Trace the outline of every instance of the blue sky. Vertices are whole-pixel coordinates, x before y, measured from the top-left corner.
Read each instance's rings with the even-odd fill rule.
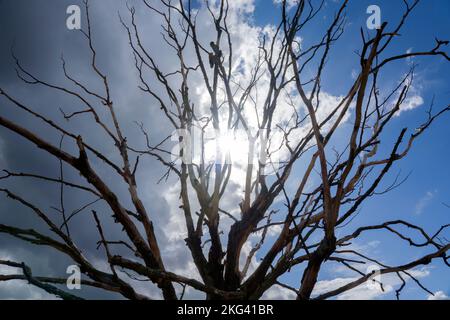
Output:
[[[418,140],[413,149],[407,157],[395,166],[385,181],[385,185],[390,184],[398,173],[403,177],[409,176],[406,182],[390,193],[371,199],[363,206],[359,215],[349,227],[374,224],[389,220],[402,219],[413,222],[432,233],[441,225],[449,222],[450,210],[441,203],[450,201],[449,183],[450,179],[450,116],[446,115],[433,125],[432,129]],[[358,58],[354,51],[361,47],[360,28],[365,26],[368,15],[365,10],[369,5],[376,4],[381,8],[382,21],[389,21],[388,28],[395,26],[404,11],[403,1],[363,1],[350,1],[347,13],[349,23],[343,36],[332,52],[333,58],[329,61],[327,76],[323,81],[327,91],[336,94],[342,94],[346,89],[351,78],[351,70],[358,68]],[[442,59],[415,58],[413,62],[417,64],[415,81],[420,88],[420,95],[424,100],[424,104],[414,110],[402,112],[391,124],[385,134],[393,140],[405,126],[413,131],[427,118],[426,112],[434,95],[435,97],[434,111],[438,110],[448,105],[450,96],[450,65]],[[401,31],[401,36],[393,44],[388,54],[401,54],[410,49],[414,51],[428,50],[435,45],[435,37],[442,39],[450,39],[450,2],[445,0],[428,0],[419,4]],[[389,234],[376,232],[368,235],[360,240],[359,245],[377,245],[373,250],[374,256],[388,264],[395,265],[427,253],[426,249],[410,248]],[[436,261],[430,269],[426,269],[430,274],[421,280],[432,291],[444,291],[448,297],[450,293],[450,270],[441,262]],[[274,23],[278,18],[274,5],[271,1],[257,0],[254,18],[256,24]],[[399,80],[400,76],[408,70],[409,66],[404,60],[387,69],[383,77],[385,81],[381,86],[388,88]],[[409,282],[401,297],[405,299],[422,299],[427,295],[413,283]],[[327,22],[340,6],[339,1],[328,1],[322,13],[317,19],[322,19]],[[337,276],[336,264],[328,264],[320,276],[321,280],[331,279]],[[316,22],[314,29],[305,29],[301,36],[306,39],[321,37],[322,31],[318,33]],[[297,283],[299,278],[289,274],[284,277],[285,282]],[[395,292],[380,296],[386,299],[395,299]],[[327,28],[328,24],[324,22],[322,28]],[[392,146],[388,144],[385,153]]]

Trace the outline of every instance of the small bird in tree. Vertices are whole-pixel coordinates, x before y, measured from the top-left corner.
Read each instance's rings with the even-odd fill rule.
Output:
[[[213,68],[216,64],[220,62],[220,58],[222,57],[222,52],[218,46],[213,42],[210,42],[210,45],[213,50],[213,52],[210,52],[209,55],[209,63],[211,68]]]

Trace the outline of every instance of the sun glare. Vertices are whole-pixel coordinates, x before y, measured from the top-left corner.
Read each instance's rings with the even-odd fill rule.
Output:
[[[249,152],[249,144],[247,135],[239,132],[230,132],[222,132],[215,137],[205,142],[205,160],[208,162],[214,162],[224,164],[231,164],[241,166],[247,165]]]

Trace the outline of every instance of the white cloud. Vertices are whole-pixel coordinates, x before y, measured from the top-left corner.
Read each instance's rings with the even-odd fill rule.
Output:
[[[415,205],[414,214],[419,215],[421,215],[426,207],[427,207],[434,198],[437,192],[438,191],[427,191],[424,196],[421,197]]]
[[[411,63],[412,65],[414,60],[413,57],[410,57],[406,58],[406,60],[407,64],[411,65]],[[406,54],[408,54],[412,53],[413,48],[410,48],[406,50]]]
[[[448,295],[443,291],[438,291],[433,294],[435,295],[432,295],[430,294],[427,299],[428,300],[448,300],[450,299]]]
[[[383,292],[379,286],[367,286],[365,283],[353,289],[336,296],[338,300],[370,300],[378,298],[392,291],[393,289],[391,285],[385,285]],[[334,290],[343,286],[353,281],[357,280],[357,278],[350,277],[352,278],[337,278],[330,280],[323,280],[318,282],[315,287],[313,293],[314,296],[319,295]]]
[[[261,298],[263,300],[292,300],[296,298],[296,294],[292,291],[278,285],[274,285],[269,289],[265,292]]]
[[[403,102],[400,106],[400,110],[396,114],[398,117],[402,112],[412,110],[418,108],[424,104],[424,100],[422,96],[422,87],[420,84],[420,76],[416,73],[406,79],[405,85],[409,85],[406,99]],[[413,82],[413,78],[414,80],[414,85]],[[397,97],[398,99],[398,94]]]
[[[424,99],[419,95],[415,94],[415,95],[409,97],[405,99],[405,100],[401,106],[401,111],[405,111],[414,109],[424,104]]]
[[[287,0],[287,6],[289,9],[296,5],[299,1],[297,0]],[[280,5],[282,2],[282,0],[273,0],[273,3],[277,5]]]
[[[402,284],[401,280],[394,274],[382,274],[379,279],[383,284],[383,291],[379,285],[373,284],[370,280],[352,289],[342,293],[335,298],[339,300],[368,300],[381,299],[395,290]],[[336,289],[358,279],[358,277],[340,277],[329,280],[318,281],[313,291],[313,297]],[[416,269],[409,271],[411,275],[418,279],[430,276],[430,272],[428,268],[422,268],[420,269]],[[410,281],[409,277],[403,276],[406,282]]]

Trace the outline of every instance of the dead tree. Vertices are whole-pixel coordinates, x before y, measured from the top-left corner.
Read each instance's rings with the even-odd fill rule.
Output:
[[[314,23],[324,3],[300,0],[292,7],[282,0],[279,22],[271,34],[261,33],[255,61],[249,79],[239,80],[240,71],[234,64],[233,42],[229,22],[229,2],[224,0],[213,5],[205,1],[215,33],[214,39],[204,39],[199,35],[197,13],[189,1],[161,0],[161,4],[148,0],[143,1],[153,18],[161,19],[164,41],[171,47],[179,62],[170,72],[161,69],[144,43],[134,8],[130,7],[127,19],[120,18],[133,55],[140,88],[158,108],[173,130],[190,132],[198,123],[202,129],[211,128],[217,133],[242,129],[248,134],[248,151],[266,155],[268,160],[245,164],[242,202],[234,204],[238,215],[223,210],[223,200],[227,196],[233,164],[208,161],[203,157],[196,163],[186,161],[186,148],[175,155],[169,150],[168,139],[154,145],[144,127],[140,126],[148,148],[140,149],[127,140],[115,111],[114,97],[122,93],[110,91],[107,72],[99,68],[96,50],[93,42],[88,3],[86,1],[87,29],[83,31],[92,57],[91,68],[103,84],[103,93],[96,92],[70,75],[63,60],[64,76],[76,89],[50,83],[29,71],[16,59],[17,75],[27,84],[46,87],[79,100],[85,106],[77,112],[61,114],[64,121],[87,116],[107,135],[121,161],[116,163],[100,150],[88,144],[86,138],[64,128],[59,119],[51,119],[40,114],[0,87],[2,99],[0,125],[29,141],[31,145],[45,151],[82,176],[84,183],[67,182],[62,174],[55,178],[33,173],[5,171],[1,179],[31,178],[86,192],[107,205],[114,221],[122,227],[127,241],[120,242],[136,257],[132,259],[114,253],[114,240],[108,239],[101,224],[111,215],[93,211],[91,217],[97,225],[99,245],[103,247],[110,272],[100,271],[86,258],[71,236],[70,217],[64,214],[62,227],[51,220],[50,215],[13,190],[1,188],[1,192],[21,206],[30,210],[50,228],[51,236],[38,231],[0,224],[0,231],[32,244],[51,247],[68,256],[81,268],[84,276],[81,284],[118,293],[128,299],[150,299],[137,293],[130,282],[130,274],[138,275],[157,285],[165,299],[178,299],[176,286],[189,287],[204,293],[208,299],[259,299],[271,286],[279,285],[293,291],[298,299],[324,299],[333,297],[368,281],[374,275],[365,273],[358,268],[370,262],[379,265],[381,274],[394,273],[405,283],[404,278],[412,278],[422,287],[409,270],[441,258],[448,267],[450,243],[439,238],[449,225],[441,226],[433,235],[414,223],[401,220],[384,221],[377,225],[353,226],[354,231],[343,237],[336,237],[336,230],[350,223],[367,199],[392,189],[401,184],[396,181],[386,189],[378,190],[395,163],[406,157],[415,143],[450,107],[445,106],[435,113],[432,107],[423,123],[411,131],[405,127],[392,142],[382,134],[407,98],[414,70],[410,71],[389,93],[379,93],[378,76],[395,61],[421,56],[450,61],[444,48],[449,42],[440,40],[421,51],[386,55],[387,49],[396,41],[405,22],[419,1],[405,2],[405,11],[399,22],[391,27],[385,22],[372,36],[361,30],[361,49],[358,54],[360,69],[348,90],[331,109],[324,110],[321,104],[322,84],[335,45],[345,31],[347,0],[343,2],[324,34],[318,37],[306,48],[300,41],[304,28]],[[167,271],[151,218],[161,213],[145,207],[139,195],[137,178],[139,159],[146,156],[154,158],[163,166],[166,178],[169,174],[176,176],[180,192],[179,214],[183,214],[187,233],[186,243],[201,280]],[[432,253],[397,266],[389,266],[349,247],[362,234],[374,231],[391,233],[412,247],[429,247]],[[342,287],[318,296],[311,296],[322,267],[328,262],[337,262],[358,273],[358,279]],[[36,131],[7,119],[7,103],[43,122],[76,147],[76,154],[45,141]],[[63,298],[78,298],[53,286],[64,283],[64,279],[34,276],[25,263],[0,261],[2,265],[18,267],[24,272],[16,275],[0,275],[0,281],[20,279]],[[124,199],[114,192],[92,165],[92,159],[101,160],[126,186],[133,207],[126,207]],[[192,97],[192,77],[198,77],[208,98],[208,108],[201,110]],[[345,148],[336,151],[331,140],[347,118],[352,125]],[[276,116],[282,100],[290,100],[291,115],[287,122],[277,123]],[[296,266],[301,266],[296,285],[281,283],[278,278]],[[266,174],[275,150],[282,150],[285,158],[270,177]],[[253,269],[249,266],[258,251],[263,256]],[[245,254],[242,247],[250,241],[254,248]],[[301,160],[307,164],[301,173],[296,165]],[[276,236],[268,236],[268,229],[278,227]],[[387,154],[380,153],[380,144],[391,149]],[[227,158],[226,151],[218,149],[219,157]],[[268,141],[267,145],[252,143],[257,139]],[[276,130],[283,132],[280,139],[273,138]],[[259,131],[252,131],[252,121],[256,121]],[[206,142],[202,141],[201,154],[205,151]],[[305,70],[315,70],[312,78]],[[281,198],[284,206],[274,205]],[[288,180],[297,187],[287,187]],[[109,120],[103,119],[106,108]],[[184,161],[173,161],[174,155]],[[155,83],[164,90],[155,90]],[[413,240],[419,235],[424,241]]]

